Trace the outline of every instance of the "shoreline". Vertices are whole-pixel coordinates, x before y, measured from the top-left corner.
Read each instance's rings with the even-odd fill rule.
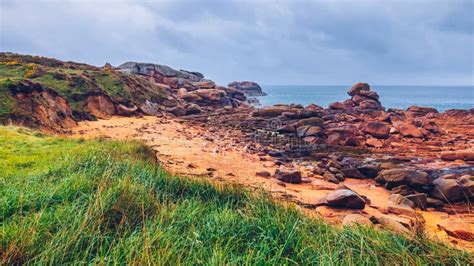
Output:
[[[370,85],[379,93],[381,102],[383,102],[385,107],[389,108],[406,110],[410,106],[415,105],[436,108],[440,113],[450,109],[470,109],[474,108],[474,95],[470,92],[474,90],[474,85],[448,85],[444,86],[428,85]],[[344,98],[347,90],[352,85],[271,85],[263,86],[268,95],[265,97],[256,97],[263,104],[258,107],[267,107],[278,103],[283,104],[301,104],[305,105],[312,104],[316,104],[327,108],[330,103]]]
[[[145,116],[141,118],[113,117],[109,119],[92,122],[82,122],[72,129],[72,137],[77,138],[84,138],[109,137],[113,139],[138,139],[143,141],[157,153],[157,157],[167,171],[175,175],[182,175],[194,178],[204,178],[226,183],[235,183],[255,189],[263,189],[273,195],[278,199],[295,203],[301,207],[305,213],[325,218],[335,224],[340,224],[348,214],[357,214],[365,216],[372,216],[385,217],[404,226],[414,226],[412,218],[392,213],[387,209],[390,196],[390,192],[371,179],[358,179],[348,178],[338,185],[327,181],[321,176],[312,175],[308,168],[309,161],[301,161],[294,164],[294,168],[300,170],[311,181],[299,184],[283,183],[271,176],[258,176],[257,173],[267,172],[271,174],[278,168],[272,157],[268,156],[263,162],[258,154],[249,153],[246,146],[234,142],[235,136],[220,139],[216,138],[217,132],[210,132],[206,126],[199,125],[178,119],[162,118]],[[417,209],[416,213],[423,216],[425,231],[430,238],[440,240],[468,250],[474,250],[473,242],[451,237],[437,225],[441,222],[461,222],[466,228],[474,220],[472,214],[450,214],[446,212],[435,210],[422,211]],[[369,198],[370,202],[363,210],[354,210],[324,206],[316,206],[315,203],[329,193],[333,192],[343,186]],[[389,230],[396,230],[395,228],[385,224],[383,227]]]

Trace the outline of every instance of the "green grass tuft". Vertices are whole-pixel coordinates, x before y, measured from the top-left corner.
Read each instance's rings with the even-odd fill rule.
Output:
[[[231,264],[405,264],[453,264],[466,265],[472,261],[469,254],[423,239],[413,239],[364,227],[336,228],[321,220],[308,218],[292,207],[286,208],[269,200],[263,193],[256,195],[238,187],[213,185],[209,183],[169,176],[155,163],[153,151],[137,142],[123,142],[104,140],[67,139],[47,136],[24,128],[0,127],[0,198],[1,206],[0,264],[22,263],[55,264]]]
[[[95,73],[95,82],[96,80],[98,86],[110,96],[113,98],[117,98],[128,99],[132,98],[132,95],[128,92],[120,81],[119,77],[115,75],[108,73]]]
[[[4,83],[6,84],[0,84],[0,117],[6,116],[10,114],[14,109],[16,105],[16,101],[15,100],[9,91],[7,87],[8,85],[11,81],[7,79]]]
[[[25,74],[26,70],[26,66],[19,64],[7,64],[3,62],[0,62],[0,80],[3,79],[19,80],[23,78]]]
[[[35,82],[41,83],[43,85],[47,87],[56,89],[59,94],[63,96],[73,93],[74,92],[69,90],[71,90],[67,79],[57,79],[54,75],[54,73],[46,73],[32,80]]]

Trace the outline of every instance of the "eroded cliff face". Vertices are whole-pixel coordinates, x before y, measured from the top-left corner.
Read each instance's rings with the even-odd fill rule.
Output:
[[[267,95],[262,89],[259,84],[255,82],[247,81],[237,82],[239,81],[235,81],[228,84],[229,87],[243,92],[248,96],[263,96]]]
[[[44,87],[39,84],[27,81],[23,81],[15,85],[8,86],[12,97],[16,102],[15,107],[15,113],[5,119],[9,123],[13,123],[29,127],[38,128],[47,128],[54,129],[59,127],[62,128],[68,128],[77,124],[73,118],[72,111],[67,101],[61,97],[53,90]]]
[[[29,127],[56,130],[66,129],[76,125],[76,121],[95,119],[99,118],[104,119],[109,118],[113,115],[124,114],[123,109],[128,108],[120,104],[118,105],[111,100],[109,96],[99,93],[86,96],[85,100],[82,104],[86,117],[77,116],[73,111],[68,101],[62,97],[54,90],[37,83],[26,80],[7,87],[8,92],[14,101],[14,112],[4,119],[4,123],[9,123],[21,125]],[[137,111],[135,107],[129,114],[130,115]]]
[[[113,115],[122,115],[126,116],[143,114],[146,110],[157,115],[166,112],[168,107],[179,105],[179,99],[167,85],[150,81],[139,75],[131,74],[125,74],[108,65],[101,68],[73,62],[63,62],[58,60],[42,57],[21,55],[9,53],[0,53],[0,123],[6,124],[11,123],[37,128],[60,130],[66,129],[76,121],[87,120],[94,120],[100,118],[107,118]]]

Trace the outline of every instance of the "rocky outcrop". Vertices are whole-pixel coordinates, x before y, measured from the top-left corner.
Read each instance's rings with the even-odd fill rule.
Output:
[[[367,86],[354,86],[349,92],[351,99],[341,103],[342,108],[330,108],[326,109],[313,105],[306,107],[297,104],[279,105],[253,110],[250,116],[231,115],[219,118],[218,123],[233,125],[239,120],[239,127],[245,136],[249,132],[249,139],[255,140],[255,147],[251,141],[248,147],[251,152],[266,155],[279,167],[293,167],[301,162],[311,161],[312,169],[309,176],[336,184],[346,181],[346,178],[370,178],[375,180],[393,193],[406,199],[405,204],[391,202],[387,210],[390,214],[408,216],[412,219],[418,219],[416,209],[425,210],[429,208],[444,208],[441,196],[434,192],[436,185],[433,181],[444,171],[454,172],[457,179],[469,172],[468,168],[459,173],[450,166],[443,170],[436,169],[440,156],[444,160],[457,160],[456,163],[470,162],[469,152],[459,150],[458,146],[469,147],[468,129],[464,135],[453,135],[445,131],[446,125],[444,121],[460,121],[460,112],[451,111],[446,114],[440,114],[431,108],[412,107],[409,111],[393,109],[385,110],[381,108],[366,109],[360,108],[361,98],[366,97],[376,101],[379,96]],[[472,194],[471,181],[465,177],[454,182],[450,181],[447,187],[442,186],[444,181],[438,184],[449,196],[449,202],[457,202],[467,198],[459,195]],[[338,206],[337,200],[324,203],[329,206],[344,208],[352,208],[351,204]],[[448,152],[438,152],[447,149],[453,150]],[[430,158],[422,157],[430,153]],[[264,139],[260,143],[260,135]],[[447,142],[448,139],[455,142]]]
[[[205,111],[211,111],[212,109],[226,107],[231,108],[235,108],[242,105],[246,98],[244,94],[245,90],[238,90],[234,88],[229,88],[216,85],[213,81],[204,79],[204,75],[198,72],[183,70],[176,70],[168,66],[156,64],[131,62],[127,62],[117,67],[123,72],[143,76],[154,83],[168,86],[181,102],[177,103],[182,107],[174,107],[171,111],[168,108],[167,110],[176,115],[196,114]],[[194,106],[188,111],[182,111],[185,104],[195,104],[199,107],[200,111]],[[245,84],[242,88],[249,88],[250,84]]]
[[[235,81],[228,84],[228,87],[244,92],[247,96],[263,96],[267,95],[257,83],[249,81],[243,81],[241,82]]]
[[[209,111],[216,108],[228,107],[229,108],[236,108],[240,106],[244,105],[241,101],[232,96],[228,95],[225,89],[216,88],[212,88],[201,86],[201,88],[199,89],[189,91],[183,88],[178,91],[178,97],[184,101],[184,103],[191,103],[196,104],[200,107],[203,112],[205,107]]]
[[[203,74],[187,71],[182,71],[176,70],[168,66],[156,64],[146,63],[131,62],[127,62],[118,66],[119,70],[129,74],[137,74],[142,75],[147,77],[156,83],[163,83],[171,86],[172,87],[177,87],[180,85],[185,86],[185,80],[189,80],[193,82],[197,82],[203,80]]]
[[[258,171],[255,177],[285,187],[285,191],[292,191],[289,199],[305,206],[316,207],[316,212],[323,213],[325,209],[331,217],[345,218],[344,224],[358,223],[380,227],[399,232],[413,234],[423,229],[423,211],[449,211],[446,202],[458,204],[454,211],[466,211],[466,204],[461,202],[474,192],[470,176],[473,170],[467,155],[460,155],[473,143],[470,139],[470,112],[450,111],[446,114],[440,114],[431,109],[412,107],[409,111],[393,109],[383,110],[382,105],[367,109],[361,108],[361,103],[369,99],[377,103],[378,95],[367,85],[350,88],[351,99],[327,108],[311,105],[306,107],[296,104],[281,104],[259,109],[253,108],[243,112],[216,112],[216,115],[203,116],[201,124],[189,119],[206,129],[209,133],[231,141],[230,148],[245,144],[244,151],[256,156],[268,170],[275,166],[274,180],[269,178],[270,171]],[[312,201],[316,193],[327,193],[320,190],[332,191],[318,201]],[[434,181],[447,173],[452,174],[450,178],[442,177],[450,181]],[[389,199],[387,193],[373,194],[385,189],[394,195]],[[196,94],[200,99],[207,98],[187,90],[183,94]],[[223,137],[235,133],[235,139]],[[371,204],[364,195],[374,200]],[[308,201],[300,202],[300,196]],[[376,179],[364,181],[353,179]],[[348,216],[348,212],[359,215]],[[459,130],[458,125],[466,126]],[[443,194],[435,192],[438,188]],[[449,200],[443,198],[444,193]]]
[[[183,70],[176,70],[170,67],[164,65],[133,62],[128,62],[117,67],[123,72],[143,76],[154,83],[169,87],[172,93],[178,100],[178,106],[175,106],[171,109],[165,109],[177,116],[197,114],[203,112],[215,110],[217,108],[236,108],[240,106],[245,106],[244,101],[246,100],[245,91],[230,87],[217,86],[213,81],[204,79],[204,75],[198,72]],[[190,103],[192,108],[189,110]]]
[[[194,71],[190,71],[181,69],[178,71],[190,74],[201,78],[204,79],[204,75],[202,73]]]
[[[438,136],[441,132],[435,120],[437,112],[431,108],[417,107],[411,107],[410,111],[390,109],[386,112],[380,103],[378,94],[370,89],[369,85],[365,83],[358,83],[351,87],[347,93],[353,97],[343,102],[332,103],[328,109],[311,106],[306,107],[294,105],[277,105],[255,110],[251,116],[267,119],[277,119],[280,126],[277,131],[282,134],[293,135],[312,143],[325,143],[331,146],[369,147],[370,148],[384,149],[396,142],[406,139],[417,138],[421,139]],[[309,132],[307,127],[302,127],[305,120],[318,118],[323,122],[315,125],[320,128],[312,128]]]

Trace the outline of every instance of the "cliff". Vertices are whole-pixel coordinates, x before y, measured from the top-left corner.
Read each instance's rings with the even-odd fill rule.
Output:
[[[125,116],[146,114],[151,115],[159,115],[168,114],[176,116],[189,115],[222,108],[232,109],[241,106],[246,106],[244,93],[235,89],[216,85],[213,81],[204,79],[204,75],[198,72],[174,69],[164,65],[144,63],[127,62],[114,69],[110,64],[99,67],[73,62],[65,62],[50,58],[9,53],[0,53],[0,123],[5,124],[13,123],[30,127],[59,130],[67,128],[82,120],[94,120],[100,118],[107,118],[113,115],[121,115]]]

